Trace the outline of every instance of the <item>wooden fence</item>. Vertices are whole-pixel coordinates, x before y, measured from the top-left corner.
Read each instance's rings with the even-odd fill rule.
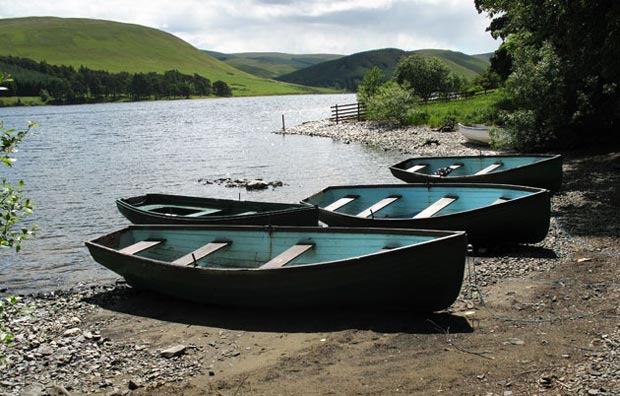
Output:
[[[354,103],[350,104],[337,105],[331,106],[331,115],[330,120],[338,123],[341,121],[355,120],[359,121],[365,119],[366,109],[363,104],[359,103]]]

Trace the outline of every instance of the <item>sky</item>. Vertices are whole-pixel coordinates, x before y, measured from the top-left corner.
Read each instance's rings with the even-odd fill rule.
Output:
[[[493,52],[501,44],[484,31],[490,22],[484,14],[477,14],[473,0],[175,0],[102,0],[96,1],[74,0],[0,0],[0,18],[11,18],[31,16],[48,16],[101,19],[137,24],[159,29],[178,36],[198,48],[228,53],[245,52],[281,52],[301,54],[319,53],[348,54],[380,48],[397,48],[405,50],[430,49],[447,49],[470,54]]]

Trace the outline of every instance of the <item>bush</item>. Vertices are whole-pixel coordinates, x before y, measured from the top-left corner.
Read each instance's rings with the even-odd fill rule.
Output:
[[[367,105],[369,101],[378,91],[382,84],[384,78],[384,74],[382,70],[375,66],[370,71],[365,74],[363,81],[358,87],[357,94],[357,99],[361,104]]]
[[[520,48],[515,59],[515,69],[506,82],[506,89],[512,98],[515,109],[504,114],[506,129],[512,141],[514,148],[521,150],[543,149],[556,146],[559,142],[559,133],[569,122],[570,117],[566,112],[565,85],[561,62],[554,49],[549,43],[545,43],[540,49],[529,47]]]
[[[428,112],[419,108],[412,108],[407,113],[407,123],[410,125],[427,125],[429,122],[431,116]]]
[[[401,126],[408,124],[408,111],[417,103],[417,99],[408,91],[402,88],[397,84],[393,82],[389,82],[380,86],[375,95],[369,98],[367,105],[367,119],[374,120],[392,126]]]

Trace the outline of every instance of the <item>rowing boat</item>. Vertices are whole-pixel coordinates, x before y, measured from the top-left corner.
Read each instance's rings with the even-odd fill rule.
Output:
[[[417,157],[408,159],[389,168],[392,174],[399,179],[411,183],[429,182],[436,183],[494,183],[520,185],[543,188],[553,191],[559,191],[562,181],[562,155],[529,154],[531,155],[500,155],[478,156],[426,157]]]
[[[490,141],[490,137],[489,132],[490,127],[488,126],[478,124],[470,125],[464,125],[459,123],[458,126],[459,132],[470,142],[478,144],[489,145]]]
[[[130,285],[197,302],[220,305],[275,308],[317,306],[332,307],[345,306],[378,307],[382,309],[405,308],[417,311],[435,311],[445,309],[453,303],[459,293],[463,277],[467,243],[465,233],[448,231],[313,227],[135,225],[85,243],[94,260],[125,278]]]
[[[249,225],[286,225],[309,226],[318,224],[318,213],[314,207],[303,204],[295,204],[233,200],[158,194],[147,194],[130,198],[124,198],[116,200],[117,208],[127,219],[136,224],[226,224]]]
[[[385,185],[362,185],[329,187],[305,199],[304,202],[319,207],[319,220],[331,226],[362,227],[381,227],[462,230],[466,231],[471,244],[489,245],[507,243],[535,243],[544,239],[548,231],[550,220],[550,193],[546,190],[532,187],[490,184],[387,184]]]

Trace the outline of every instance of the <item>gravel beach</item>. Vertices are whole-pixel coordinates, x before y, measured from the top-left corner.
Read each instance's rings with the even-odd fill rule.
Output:
[[[0,395],[278,395],[360,395],[431,394],[500,396],[525,395],[620,395],[620,246],[617,241],[620,234],[620,153],[609,148],[564,154],[564,187],[552,197],[552,222],[547,238],[538,244],[501,247],[476,252],[469,260],[461,296],[448,311],[419,318],[405,313],[257,312],[221,309],[182,302],[128,287],[124,282],[22,297],[16,305],[7,307],[3,322],[16,336],[13,347],[0,346],[0,354],[7,357],[7,364],[0,368]],[[490,148],[469,144],[458,132],[437,132],[425,127],[386,129],[370,122],[335,124],[328,121],[310,122],[279,133],[326,137],[344,142],[359,143],[411,155],[495,154]]]

